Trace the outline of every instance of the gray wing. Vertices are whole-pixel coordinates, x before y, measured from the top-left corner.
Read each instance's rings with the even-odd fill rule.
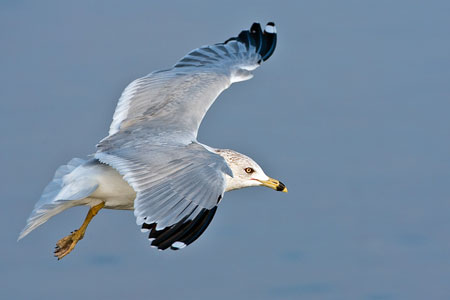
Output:
[[[249,31],[243,31],[236,37],[230,39],[223,43],[199,48],[194,50],[189,53],[170,69],[155,72],[134,81],[123,91],[118,103],[109,132],[109,136],[132,127],[148,125],[147,126],[163,128],[165,132],[184,132],[195,139],[202,119],[210,106],[221,92],[227,88],[234,82],[250,79],[252,75],[250,71],[258,67],[262,61],[267,60],[274,51],[276,43],[276,35],[274,23],[268,23],[263,33],[259,24],[254,23]]]
[[[214,214],[218,203],[222,197],[225,190],[225,174],[232,176],[232,172],[222,157],[207,150],[201,144],[193,143],[188,145],[174,144],[153,144],[149,145],[148,140],[138,139],[134,136],[124,135],[122,147],[118,148],[113,144],[102,144],[94,157],[118,170],[137,193],[134,205],[137,222],[145,230],[150,230],[151,245],[163,250],[168,248],[175,249],[181,248],[197,239],[209,224]]]

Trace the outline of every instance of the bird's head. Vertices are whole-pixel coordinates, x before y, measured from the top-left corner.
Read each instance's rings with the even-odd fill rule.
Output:
[[[257,163],[249,157],[232,150],[224,150],[216,150],[216,153],[222,156],[225,160],[233,173],[233,178],[227,175],[227,182],[226,191],[229,191],[242,188],[254,186],[265,186],[278,191],[287,192],[285,185],[278,180],[268,177]]]

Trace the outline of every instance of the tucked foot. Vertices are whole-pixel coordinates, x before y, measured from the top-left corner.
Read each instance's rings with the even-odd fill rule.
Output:
[[[61,259],[68,254],[73,250],[77,243],[77,242],[83,238],[83,236],[81,232],[77,230],[75,230],[69,235],[59,240],[56,245],[54,253],[54,256],[58,258],[59,261]]]

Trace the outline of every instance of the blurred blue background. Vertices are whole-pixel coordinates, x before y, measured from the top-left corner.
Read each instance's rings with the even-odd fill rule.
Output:
[[[450,299],[450,119],[450,1],[225,1],[168,1],[162,4],[145,1],[4,1],[0,3],[0,82],[1,170],[0,267],[0,299],[225,299]],[[114,109],[121,92],[129,82],[154,70],[169,67],[190,50],[201,45],[222,42],[255,22],[276,21],[279,35],[277,50],[271,59],[255,72],[254,80],[236,84],[222,94],[206,116],[199,133],[199,141],[215,147],[233,149],[253,157],[270,176],[282,180],[290,190],[287,195],[263,188],[255,188],[227,193],[210,227],[197,242],[179,252],[160,252],[150,248],[147,239],[137,228],[132,212],[104,210],[93,220],[84,239],[70,255],[59,262],[51,255],[55,242],[80,225],[88,209],[74,208],[57,216],[18,243],[16,239],[35,203],[57,167],[74,157],[85,157],[95,151],[95,144],[107,134]]]

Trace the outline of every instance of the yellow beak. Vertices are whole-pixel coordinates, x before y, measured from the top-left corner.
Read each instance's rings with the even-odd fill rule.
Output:
[[[279,191],[287,193],[288,191],[285,185],[278,180],[271,178],[267,179],[269,180],[257,180],[259,181],[263,184],[262,185],[273,189],[277,191]]]

